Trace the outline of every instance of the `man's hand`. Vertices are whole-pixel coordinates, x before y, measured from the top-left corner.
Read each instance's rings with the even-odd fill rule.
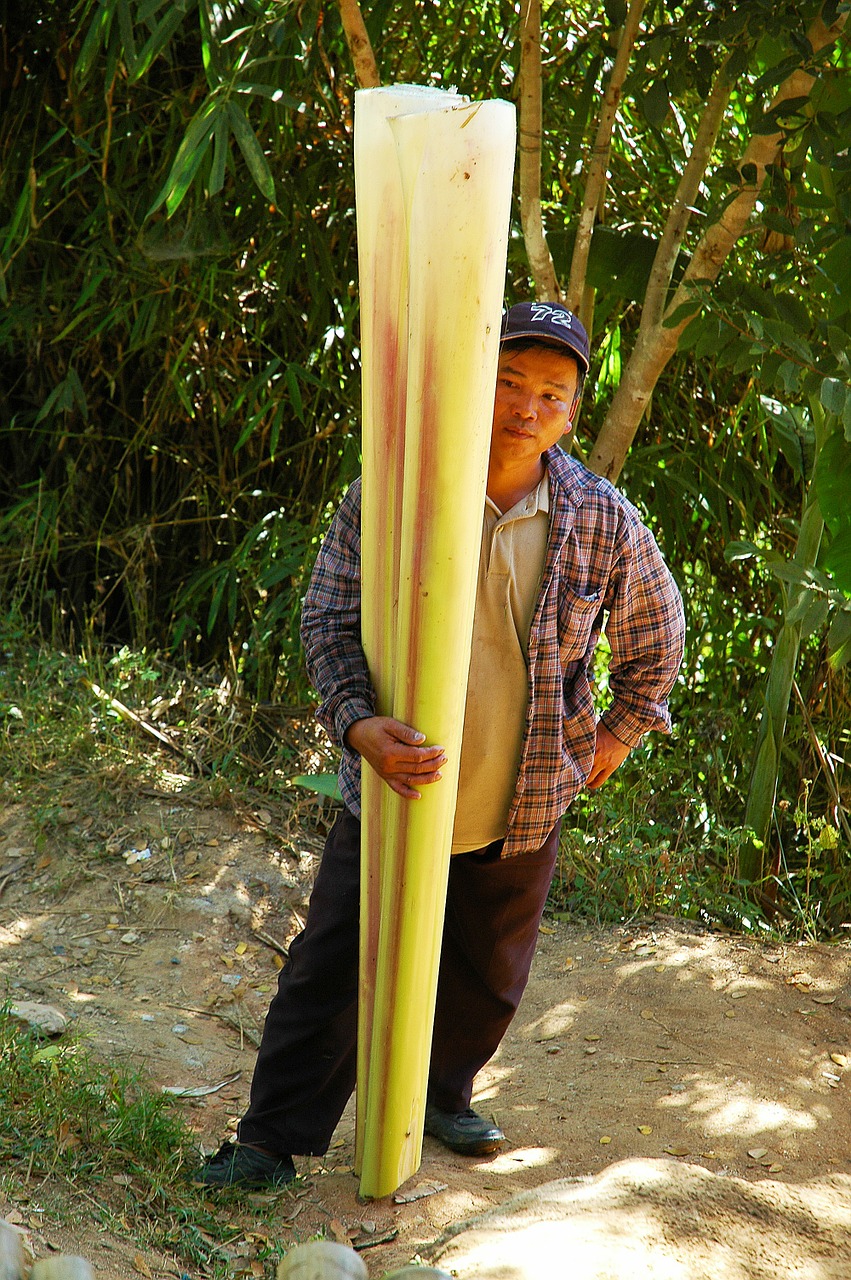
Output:
[[[601,787],[622,763],[629,753],[631,749],[614,736],[600,720],[597,725],[595,753],[591,771],[586,783],[587,789],[592,791]]]
[[[406,799],[420,799],[420,794],[416,787],[437,782],[441,777],[439,769],[447,760],[442,746],[420,746],[426,735],[390,717],[374,716],[355,721],[346,732],[346,744],[359,753],[395,792]]]

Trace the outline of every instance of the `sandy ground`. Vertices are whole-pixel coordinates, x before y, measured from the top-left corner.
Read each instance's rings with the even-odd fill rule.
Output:
[[[512,1030],[478,1082],[475,1105],[505,1128],[508,1146],[493,1158],[466,1161],[426,1138],[422,1167],[398,1197],[363,1203],[352,1171],[354,1114],[350,1105],[327,1158],[300,1162],[300,1181],[279,1195],[259,1195],[233,1209],[234,1239],[227,1252],[234,1274],[265,1274],[256,1254],[263,1244],[293,1244],[318,1232],[355,1245],[374,1277],[419,1256],[466,1275],[508,1280],[562,1273],[577,1277],[802,1277],[817,1280],[851,1277],[851,1121],[848,1104],[851,1033],[850,945],[770,944],[691,927],[666,918],[609,928],[545,921],[530,986]],[[263,808],[237,812],[189,804],[178,788],[142,794],[118,826],[63,800],[63,823],[37,851],[25,806],[0,810],[0,981],[13,1000],[45,1001],[61,1009],[102,1058],[141,1064],[155,1085],[223,1088],[182,1104],[204,1150],[215,1148],[245,1108],[256,1045],[284,946],[301,925],[321,843]],[[0,1213],[25,1228],[38,1255],[57,1248],[89,1257],[99,1277],[179,1274],[173,1258],[144,1253],[75,1212],[62,1215],[62,1187],[35,1186],[7,1169],[0,1185]]]

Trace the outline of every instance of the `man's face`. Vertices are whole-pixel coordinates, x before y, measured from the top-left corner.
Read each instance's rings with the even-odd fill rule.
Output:
[[[571,357],[553,348],[534,346],[515,352],[507,344],[501,351],[499,359],[491,447],[491,460],[506,465],[532,463],[571,429],[579,371],[577,364]]]

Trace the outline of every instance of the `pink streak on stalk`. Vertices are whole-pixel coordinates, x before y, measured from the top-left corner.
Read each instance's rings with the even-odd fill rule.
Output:
[[[408,634],[410,648],[407,655],[408,675],[403,706],[398,714],[410,724],[418,687],[420,641],[424,592],[423,571],[429,549],[430,534],[439,504],[436,468],[439,442],[433,425],[438,421],[434,373],[437,362],[432,341],[427,339],[422,380],[423,393],[419,439],[420,447],[414,528],[429,536],[417,536],[413,544],[410,572],[414,587],[411,597],[411,616]],[[410,807],[416,800],[402,803],[398,831],[398,847],[402,852],[392,883],[387,886],[391,896],[384,903],[383,917],[392,926],[392,937],[388,954],[398,959],[405,914],[403,910],[408,886],[408,835]],[[393,1045],[385,1042],[381,1060],[380,1096],[386,1094]],[[388,981],[386,1008],[391,1010],[397,1006],[399,969],[396,964]],[[384,1141],[383,1131],[379,1140]]]
[[[372,424],[373,462],[371,473],[377,489],[368,496],[375,525],[387,534],[387,522],[379,516],[385,505],[378,486],[384,477],[393,499],[393,522],[389,530],[389,546],[385,535],[366,544],[376,557],[374,580],[383,612],[390,598],[391,620],[383,616],[373,630],[374,650],[367,655],[374,682],[379,689],[388,690],[386,697],[379,696],[378,713],[391,714],[392,707],[384,704],[387,697],[392,700],[392,654],[387,651],[388,621],[392,625],[398,599],[398,575],[404,452],[405,374],[405,343],[400,352],[401,336],[397,325],[380,303],[378,281],[374,281],[370,295],[375,299],[372,329],[378,351],[381,355],[379,404],[372,407],[379,420]],[[381,915],[380,874],[384,837],[380,812],[382,783],[371,789],[371,797],[378,810],[369,826],[373,839],[366,856],[368,884],[366,920],[361,922],[362,956],[359,1015],[365,1044],[371,1044]]]

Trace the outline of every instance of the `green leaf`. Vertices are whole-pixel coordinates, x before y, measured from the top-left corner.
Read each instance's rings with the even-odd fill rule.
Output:
[[[209,180],[208,195],[213,196],[223,190],[228,152],[229,132],[227,117],[224,112],[220,112],[217,117],[214,132],[214,151]]]
[[[304,408],[303,401],[297,375],[298,367],[291,364],[286,369],[285,376],[289,392],[292,405],[298,419],[303,422],[304,420]]]
[[[96,14],[91,23],[75,66],[75,75],[81,85],[86,79],[99,49],[108,41],[113,17],[115,13],[115,4],[109,0],[100,0],[96,7]]]
[[[830,602],[826,596],[820,595],[808,601],[808,606],[801,621],[801,635],[804,639],[821,630],[827,619],[830,607]]]
[[[326,796],[335,800],[342,801],[342,796],[339,789],[337,774],[317,774],[315,775],[301,775],[291,779],[292,783]]]
[[[763,556],[759,548],[750,542],[744,541],[733,541],[726,546],[724,550],[724,556],[727,563],[754,557],[762,560]]]
[[[34,1051],[32,1055],[32,1062],[38,1064],[53,1061],[61,1057],[64,1052],[64,1046],[57,1044],[54,1044],[45,1046]]]
[[[132,17],[130,11],[129,0],[118,0],[118,20],[125,61],[132,80],[137,58]]]
[[[851,591],[851,521],[832,538],[823,559],[824,567],[829,570],[834,577],[838,586],[845,591]]]
[[[837,613],[829,630],[827,641],[830,665],[837,669],[845,665],[851,658],[851,609],[847,608]]]
[[[660,78],[650,85],[642,100],[642,106],[645,117],[650,125],[661,129],[667,116],[670,104],[670,98],[667,83],[664,78]]]
[[[181,5],[170,5],[164,17],[160,20],[139,52],[136,62],[129,77],[131,83],[139,81],[147,72],[154,60],[164,49],[183,22],[186,15]]]
[[[842,525],[851,520],[851,445],[839,431],[834,431],[825,442],[820,451],[814,479],[815,492],[826,523],[833,533],[838,533]]]
[[[231,91],[239,94],[265,97],[271,101],[292,108],[299,108],[299,100],[278,87],[267,83],[240,81],[230,85]]]
[[[174,213],[183,199],[209,147],[217,119],[224,105],[220,99],[208,99],[198,111],[189,126],[164,184],[147,212],[147,218],[165,201],[169,218]]]
[[[254,181],[261,192],[270,203],[275,203],[275,191],[274,180],[262,150],[243,110],[237,103],[230,100],[227,104],[228,115],[233,132]]]
[[[839,416],[843,413],[846,401],[847,389],[844,383],[835,378],[826,377],[822,380],[820,392],[820,401],[824,408],[829,412]]]

